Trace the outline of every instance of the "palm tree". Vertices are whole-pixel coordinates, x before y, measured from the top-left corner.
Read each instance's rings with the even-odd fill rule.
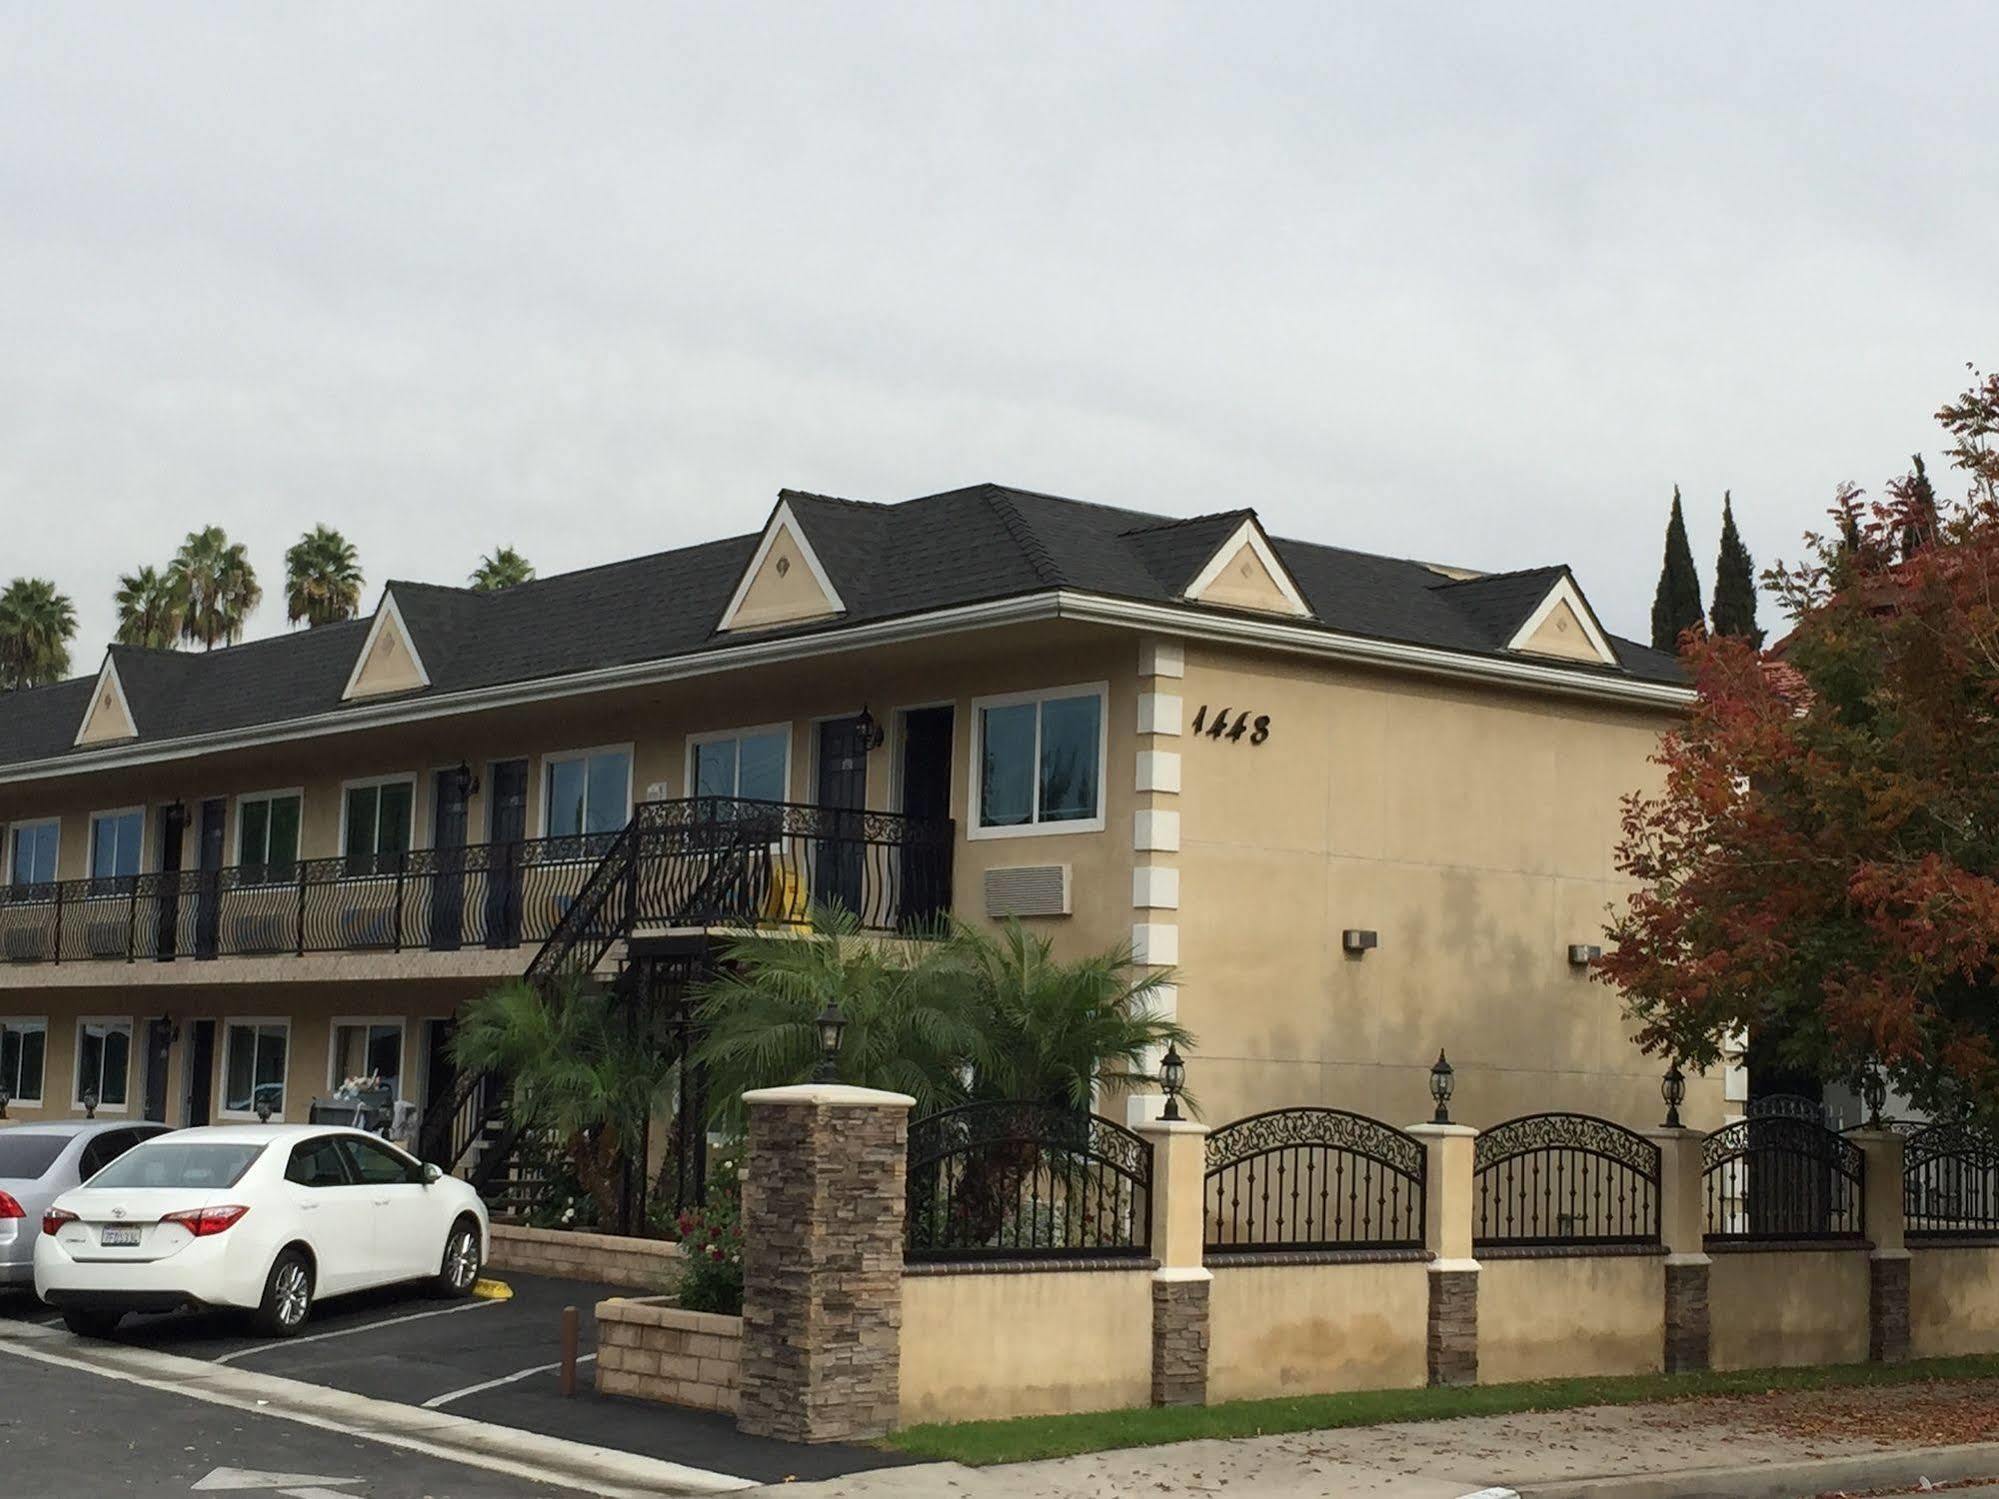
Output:
[[[170,566],[170,574],[187,604],[180,631],[186,640],[200,642],[207,651],[219,642],[234,643],[241,635],[250,613],[261,600],[262,592],[242,543],[230,543],[222,527],[211,526],[189,534]]]
[[[77,631],[74,603],[47,579],[16,578],[0,594],[0,686],[10,690],[58,681],[70,670],[69,643]]]
[[[488,592],[508,588],[533,580],[536,575],[533,565],[512,547],[498,546],[492,552],[481,557],[478,568],[470,575],[469,582],[474,591]]]
[[[164,573],[148,565],[120,577],[115,599],[120,616],[115,638],[119,643],[149,649],[172,649],[179,639],[186,605],[171,570]]]
[[[320,523],[304,534],[286,553],[288,623],[307,622],[310,627],[353,618],[358,612],[364,579],[354,547],[338,532]]]

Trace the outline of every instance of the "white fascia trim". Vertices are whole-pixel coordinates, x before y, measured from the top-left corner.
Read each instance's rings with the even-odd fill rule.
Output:
[[[1242,545],[1247,545],[1264,565],[1293,613],[1301,617],[1311,617],[1312,612],[1283,563],[1279,560],[1254,516],[1246,519],[1216,551],[1181,596],[1190,602],[1199,602],[1201,593],[1214,582]]]
[[[431,683],[416,642],[401,613],[392,591],[386,591],[362,645],[341,696],[343,702],[353,697],[364,668],[388,620],[392,618],[408,652],[422,688],[429,688]]]
[[[803,529],[799,524],[787,500],[780,500],[754,553],[716,627],[717,632],[727,632],[734,628],[735,618],[781,530],[789,530],[812,576],[826,597],[833,612],[843,613],[847,607],[820,562]]]
[[[1508,642],[1507,650],[1524,651],[1535,633],[1553,612],[1564,603],[1568,604],[1579,621],[1592,648],[1604,664],[1614,666],[1621,664],[1597,622],[1591,609],[1572,577],[1565,573]]]
[[[132,713],[115,664],[115,658],[107,652],[98,680],[93,689],[89,704],[72,742],[72,748],[83,745],[85,733],[94,719],[99,700],[107,683],[112,690],[118,705],[132,731],[128,738],[138,738],[138,728],[135,717]]]

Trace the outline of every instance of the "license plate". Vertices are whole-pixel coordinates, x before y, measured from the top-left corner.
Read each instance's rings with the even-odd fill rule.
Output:
[[[141,1229],[137,1226],[125,1226],[109,1225],[102,1228],[100,1239],[102,1245],[108,1247],[137,1247],[141,1241]]]

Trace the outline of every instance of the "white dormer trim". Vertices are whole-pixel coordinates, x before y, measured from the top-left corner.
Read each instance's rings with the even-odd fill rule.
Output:
[[[401,613],[392,591],[386,590],[357,656],[341,696],[344,702],[357,696],[357,688],[367,663],[381,635],[392,624],[406,651],[419,680],[419,688],[428,689],[432,683],[415,641]]]
[[[844,613],[847,607],[819,560],[805,532],[798,522],[787,500],[780,500],[754,553],[716,627],[718,633],[734,629],[736,618],[780,534],[788,530],[813,579],[824,595],[832,613]]]
[[[108,687],[114,701],[116,711],[124,720],[126,732],[113,738],[127,739],[138,738],[138,729],[112,655],[107,653],[97,681],[94,685],[89,705],[79,725],[71,747],[79,747],[86,743],[86,736],[99,717],[101,703]],[[89,742],[107,742],[100,739]]]
[[[1286,567],[1276,555],[1256,518],[1250,515],[1212,555],[1201,571],[1183,592],[1182,598],[1190,602],[1201,602],[1200,597],[1232,561],[1243,546],[1247,546],[1264,566],[1286,602],[1289,612],[1301,617],[1312,618],[1312,613]]]
[[[1528,642],[1556,609],[1566,603],[1579,622],[1590,647],[1604,665],[1617,667],[1621,664],[1586,600],[1571,576],[1565,573],[1509,640],[1507,650],[1526,651]]]

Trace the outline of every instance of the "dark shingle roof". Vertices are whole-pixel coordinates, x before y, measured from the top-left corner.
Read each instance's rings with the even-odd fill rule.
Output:
[[[1217,548],[1254,512],[1239,509],[1184,520],[983,483],[886,506],[786,490],[782,494],[847,608],[837,619],[789,627],[799,633],[1062,588],[1172,606]],[[470,690],[687,655],[732,642],[714,630],[761,537],[759,532],[540,579],[492,594],[404,580],[389,585],[436,693]],[[335,712],[371,622],[357,619],[204,654],[111,648],[142,740],[157,741]],[[1495,657],[1565,569],[1548,567],[1458,581],[1425,564],[1274,537],[1271,542],[1320,624],[1333,632]],[[0,697],[0,766],[68,754],[92,692],[89,678]],[[1678,683],[1683,677],[1672,657],[1613,637],[1621,666],[1602,671],[1651,682]]]

